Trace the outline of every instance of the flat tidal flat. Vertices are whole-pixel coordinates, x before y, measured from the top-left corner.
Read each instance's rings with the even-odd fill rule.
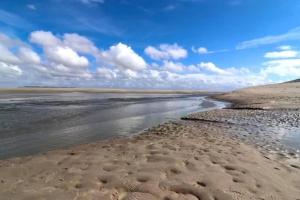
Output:
[[[0,193],[1,199],[81,199],[128,200],[227,200],[254,199],[275,200],[300,200],[300,164],[297,149],[298,143],[291,145],[282,141],[282,128],[286,132],[299,130],[299,108],[297,93],[291,99],[293,106],[284,107],[289,104],[281,101],[283,95],[268,93],[267,97],[254,88],[258,98],[249,98],[251,102],[243,100],[243,104],[234,104],[232,109],[222,109],[192,114],[180,120],[165,123],[154,127],[130,138],[109,139],[95,143],[73,147],[69,149],[52,151],[38,155],[10,159],[0,161]],[[237,102],[242,98],[247,99],[246,95],[253,96],[253,93],[238,91],[217,97]],[[295,85],[285,85],[285,90],[295,91]],[[272,103],[267,108],[268,102]]]
[[[85,93],[74,92],[70,93],[40,93],[0,94],[0,159],[4,159],[19,156],[30,155],[92,142],[115,137],[126,137],[137,133],[145,129],[173,119],[177,119],[189,113],[212,109],[223,105],[223,103],[209,100],[205,100],[205,96],[197,95],[167,94],[147,94],[127,93],[123,94],[117,93]]]

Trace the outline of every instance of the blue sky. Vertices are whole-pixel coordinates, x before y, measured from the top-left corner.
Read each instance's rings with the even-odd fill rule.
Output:
[[[300,48],[300,1],[294,0],[166,0],[159,1],[141,0],[20,0],[17,1],[2,0],[0,4],[0,87],[31,85],[62,86],[97,87],[154,88],[177,89],[230,89],[268,83],[284,81],[300,77]]]

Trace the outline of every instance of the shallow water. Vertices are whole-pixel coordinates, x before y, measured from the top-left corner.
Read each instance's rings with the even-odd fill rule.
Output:
[[[93,142],[99,140],[117,136],[127,136],[163,122],[170,120],[177,119],[189,113],[224,106],[222,102],[207,101],[204,96],[161,94],[157,95],[153,94],[113,94],[107,93],[97,94],[75,93],[60,93],[58,94],[0,94],[0,158],[6,158],[16,156],[27,155],[70,146],[78,144]]]
[[[240,139],[245,142],[258,147],[264,151],[269,152],[276,153],[281,156],[296,158],[300,157],[300,112],[297,110],[264,110],[230,109],[225,109],[221,111],[219,110],[208,112],[195,113],[184,119],[191,119],[221,122],[214,125],[223,127],[225,133],[236,138]]]

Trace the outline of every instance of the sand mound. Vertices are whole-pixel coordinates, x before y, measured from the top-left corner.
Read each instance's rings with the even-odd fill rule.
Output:
[[[300,109],[300,82],[292,82],[290,83],[286,83],[269,85],[247,88],[243,89],[224,94],[215,96],[216,99],[226,100],[234,103],[233,108],[246,109]]]

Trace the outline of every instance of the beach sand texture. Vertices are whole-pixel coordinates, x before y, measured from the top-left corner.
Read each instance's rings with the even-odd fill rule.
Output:
[[[223,100],[231,101],[231,102],[235,103],[234,108],[263,109],[300,109],[300,82],[291,82],[287,83],[276,84],[247,88],[232,92],[221,95],[217,95],[215,98]]]
[[[225,111],[212,111],[201,114],[194,114],[176,122],[170,122],[160,125],[131,138],[118,138],[70,148],[65,150],[58,150],[38,155],[0,161],[0,199],[69,199],[138,200],[225,200],[229,199],[238,200],[242,199],[289,200],[300,200],[300,163],[296,156],[286,157],[268,156],[268,152],[258,148],[254,144],[248,143],[231,133],[239,133],[238,124],[221,121],[223,114],[230,118],[238,118],[243,115],[239,109],[223,110]],[[242,91],[219,97],[242,102],[253,110],[252,102],[261,102],[259,109],[268,105],[270,97],[276,102],[278,101],[274,96],[295,102],[291,108],[299,108],[297,92],[290,95],[288,99],[285,94],[279,95],[276,89],[274,94],[264,87],[259,87],[258,91],[251,87],[252,93]],[[278,86],[267,86],[271,87],[279,87],[281,91],[286,91],[290,87],[286,84]],[[279,108],[287,103],[273,103],[271,107]],[[251,134],[251,129],[246,129],[243,133]],[[247,113],[247,117],[256,113]],[[255,100],[253,93],[259,97]],[[261,93],[267,94],[265,99]],[[252,97],[246,99],[247,94]]]

